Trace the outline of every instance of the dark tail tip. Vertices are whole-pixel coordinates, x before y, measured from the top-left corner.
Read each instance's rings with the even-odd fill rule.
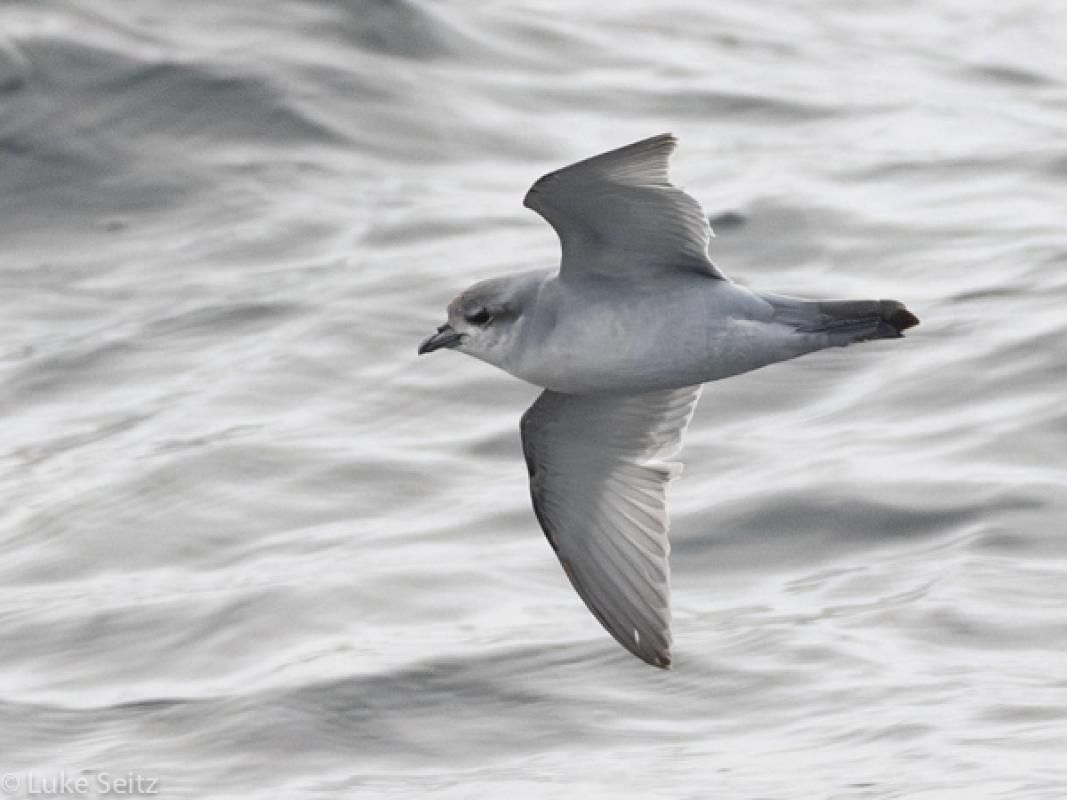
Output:
[[[883,300],[881,303],[882,319],[895,330],[899,335],[905,330],[911,328],[919,324],[920,320],[913,314],[901,303],[897,301]]]

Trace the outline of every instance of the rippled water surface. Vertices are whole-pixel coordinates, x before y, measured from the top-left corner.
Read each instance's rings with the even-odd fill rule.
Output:
[[[0,6],[0,764],[7,796],[27,796],[32,778],[132,773],[156,780],[162,796],[200,798],[472,797],[855,798],[1063,798],[1067,793],[1067,311],[1067,10],[1051,2],[713,3],[210,2],[12,0]],[[554,263],[555,235],[519,202],[535,177],[572,160],[668,129],[681,138],[673,173],[715,218],[713,257],[728,275],[758,288],[814,297],[899,297],[924,320],[907,338],[816,354],[707,387],[687,440],[685,476],[672,486],[675,670],[652,670],[618,648],[571,591],[530,510],[516,422],[538,390],[455,353],[416,359],[415,348],[459,289],[480,278]]]

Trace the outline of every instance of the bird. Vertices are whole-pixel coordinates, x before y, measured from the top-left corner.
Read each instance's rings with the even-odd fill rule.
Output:
[[[670,182],[669,162],[678,140],[667,132],[594,156],[541,176],[528,191],[523,202],[553,227],[562,246],[559,267],[485,279],[464,290],[447,305],[447,321],[418,346],[418,355],[450,349],[473,357],[544,389],[519,422],[534,514],[572,586],[593,615],[623,648],[652,666],[669,669],[672,663],[667,485],[679,472],[678,453],[704,384],[816,351],[870,340],[899,338],[920,320],[896,300],[811,300],[756,291],[730,280],[709,258],[710,222],[698,201]]]

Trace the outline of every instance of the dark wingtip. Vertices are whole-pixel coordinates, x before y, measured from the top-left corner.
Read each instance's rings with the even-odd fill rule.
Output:
[[[670,671],[672,668],[672,657],[669,651],[659,651],[651,658],[642,658],[651,666],[664,670]]]

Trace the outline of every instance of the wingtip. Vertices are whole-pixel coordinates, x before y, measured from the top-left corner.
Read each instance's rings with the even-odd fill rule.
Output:
[[[676,135],[671,132],[666,132],[654,136],[634,144],[639,144],[660,145],[665,146],[672,150],[678,146],[678,139]]]
[[[569,172],[612,158],[631,157],[638,157],[662,153],[665,159],[669,159],[679,142],[672,132],[665,132],[598,154],[545,174],[535,181],[523,197],[523,206],[544,215],[541,204],[538,200],[539,195],[550,193],[552,184]],[[669,179],[665,165],[663,180]]]
[[[654,667],[667,671],[671,671],[673,666],[672,657],[670,651],[661,651],[654,653],[650,659],[645,659],[647,663]]]
[[[669,645],[665,646],[654,647],[651,652],[637,649],[631,651],[636,655],[651,666],[665,670],[671,670],[673,662]],[[636,643],[640,646],[640,640],[636,638]]]

